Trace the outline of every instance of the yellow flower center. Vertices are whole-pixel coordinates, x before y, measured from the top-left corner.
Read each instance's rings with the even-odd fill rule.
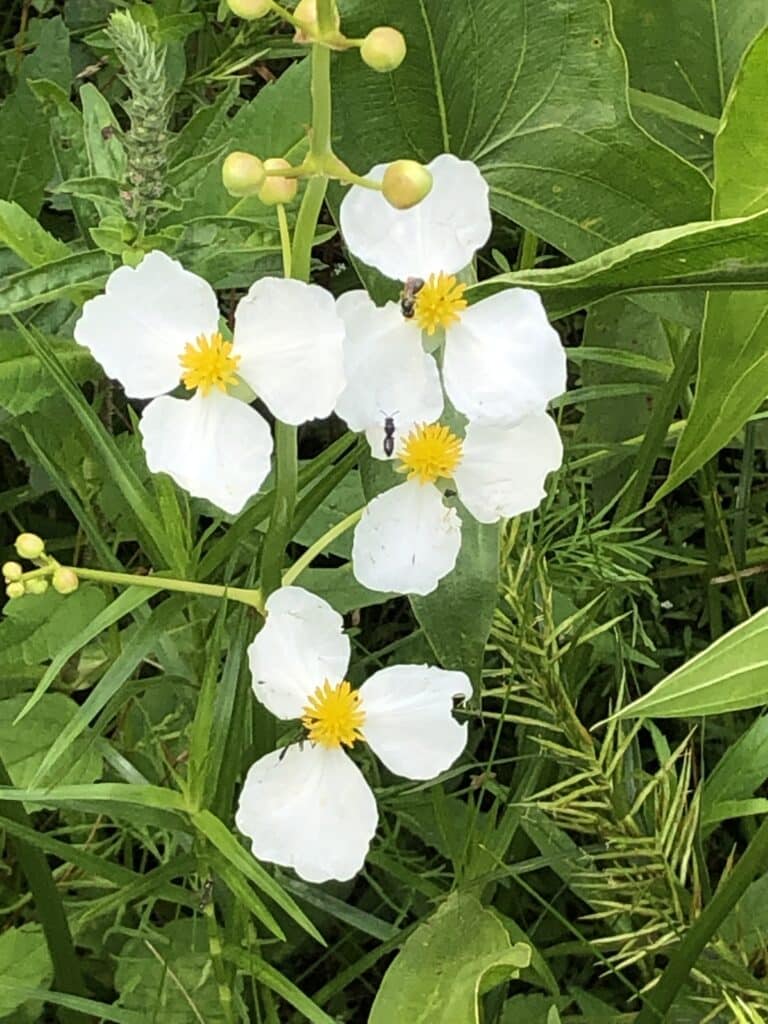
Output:
[[[422,483],[434,483],[439,477],[450,478],[461,460],[462,454],[462,441],[445,426],[438,424],[418,426],[406,437],[398,456],[402,464],[400,471],[408,473],[408,479],[416,478]]]
[[[461,311],[467,307],[467,302],[463,297],[467,285],[457,282],[456,276],[440,274],[436,275],[432,274],[417,294],[414,305],[414,318],[421,329],[431,336],[439,327],[446,328],[459,321]]]
[[[199,388],[205,397],[214,387],[224,392],[236,383],[236,377],[240,356],[232,354],[232,342],[225,341],[221,333],[217,332],[208,337],[202,335],[197,338],[196,342],[187,344],[179,361],[184,372],[180,378],[188,390]]]
[[[362,708],[359,693],[353,689],[348,681],[345,680],[333,687],[328,681],[316,689],[303,711],[302,723],[308,731],[309,740],[327,748],[339,747],[343,744],[350,747],[357,741],[364,739],[361,730],[365,720],[365,714]]]

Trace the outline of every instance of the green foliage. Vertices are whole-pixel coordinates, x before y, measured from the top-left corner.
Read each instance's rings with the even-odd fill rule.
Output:
[[[25,987],[44,987],[51,979],[51,968],[50,959],[43,934],[38,926],[28,924],[20,927],[10,927],[0,935],[0,1017],[6,1019],[19,1010],[25,1019],[29,1019],[23,1009],[27,999],[23,992]],[[39,1001],[34,1008],[40,1011]],[[23,1019],[19,1015],[16,1020]]]

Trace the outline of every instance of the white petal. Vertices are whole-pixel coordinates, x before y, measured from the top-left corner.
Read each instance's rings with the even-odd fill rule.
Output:
[[[431,779],[447,769],[459,756],[466,745],[467,725],[458,723],[452,716],[453,697],[468,698],[472,692],[470,681],[464,673],[424,665],[391,666],[375,673],[360,689],[361,704],[365,713],[365,721],[362,730],[366,741],[390,771],[410,779]]]
[[[443,378],[447,394],[455,407],[470,419],[492,419],[513,422],[530,413],[543,412],[550,400],[563,392],[566,386],[566,357],[559,336],[549,323],[539,295],[535,291],[509,288],[471,306],[462,313],[461,321],[447,331],[443,369]]]
[[[512,426],[474,422],[468,424],[464,441],[462,461],[454,473],[454,479],[460,500],[476,519],[484,523],[493,523],[504,517],[511,517],[536,508],[545,496],[544,482],[548,474],[558,468],[562,462],[563,448],[556,424],[547,414],[530,415]]]
[[[370,589],[377,591],[424,595],[434,590],[440,579],[453,570],[461,544],[461,523],[455,510],[444,505],[441,493],[434,485],[420,483],[414,480],[395,487],[379,495],[370,502],[355,530],[352,553],[353,572],[358,581]]]
[[[343,353],[344,326],[336,311],[333,296],[321,287],[289,279],[263,278],[253,285],[236,309],[233,353],[241,357],[238,372],[281,421],[296,425],[312,419],[329,416],[344,386]]]
[[[148,468],[154,473],[167,472],[178,485],[194,496],[204,498],[231,515],[238,514],[249,498],[258,492],[269,471],[273,445],[269,427],[260,414],[245,403],[216,390],[205,396],[198,390],[190,400],[184,400],[163,396],[152,401],[143,412],[140,425]]]
[[[77,342],[89,349],[109,377],[119,380],[128,396],[135,398],[151,398],[171,390],[178,385],[182,372],[179,359],[187,343],[193,343],[199,335],[210,335],[217,330],[219,314],[215,293],[209,284],[160,251],[148,253],[136,269],[124,266],[113,272],[107,280],[105,293],[85,303],[81,315],[74,328],[74,336]]]
[[[258,859],[293,868],[299,876],[310,882],[319,883],[333,879],[344,881],[352,878],[362,867],[378,823],[378,813],[373,793],[355,763],[341,749],[328,749],[306,743],[291,746],[266,755],[250,768],[241,791],[235,822],[239,831],[250,838],[252,852]]]
[[[476,252],[489,238],[491,227],[488,186],[475,164],[444,153],[428,164],[433,176],[433,189],[422,202],[408,210],[396,210],[376,191],[358,186],[351,187],[340,208],[340,225],[346,243],[352,253],[390,278],[404,280],[409,277],[428,278],[431,273],[456,273],[468,265]],[[377,181],[382,180],[387,164],[381,164],[372,168],[367,176]]]
[[[392,418],[395,429],[394,446],[396,451],[399,436],[406,436],[416,423],[437,421],[443,410],[443,394],[435,359],[423,351],[420,331],[416,325],[404,319],[397,303],[378,308],[363,290],[345,293],[337,301],[337,309],[345,324],[346,334],[344,345],[346,386],[336,404],[336,412],[355,431],[366,431],[374,457],[387,459],[383,447],[385,418]]]
[[[299,718],[308,699],[326,680],[333,685],[343,680],[349,663],[350,641],[343,631],[343,618],[321,598],[299,587],[288,586],[275,591],[266,601],[266,622],[248,649],[253,690],[259,700],[277,717],[287,719]]]

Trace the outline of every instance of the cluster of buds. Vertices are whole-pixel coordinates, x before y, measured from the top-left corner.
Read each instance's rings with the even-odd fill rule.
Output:
[[[390,26],[379,26],[373,29],[362,39],[348,39],[341,31],[339,15],[334,2],[330,26],[320,26],[317,0],[300,0],[292,14],[284,10],[276,0],[228,0],[228,6],[232,13],[245,20],[254,20],[262,18],[271,13],[286,17],[295,28],[294,40],[299,43],[318,43],[336,50],[358,48],[362,59],[367,66],[378,72],[385,73],[394,71],[402,64],[407,52],[406,42],[401,32]]]
[[[1,570],[5,585],[5,593],[10,601],[27,595],[42,595],[52,586],[54,590],[63,595],[71,594],[78,588],[79,580],[74,570],[60,565],[52,558],[46,554],[44,540],[35,534],[26,532],[19,535],[15,542],[15,549],[19,558],[31,561],[37,568],[28,572],[24,571],[23,567],[18,561],[9,561],[4,563]]]

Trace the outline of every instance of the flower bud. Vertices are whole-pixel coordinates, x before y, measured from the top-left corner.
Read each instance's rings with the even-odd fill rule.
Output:
[[[44,594],[49,588],[49,583],[48,579],[41,577],[28,580],[24,585],[26,594],[37,596]]]
[[[58,567],[54,572],[52,578],[52,584],[54,588],[59,594],[66,595],[70,594],[77,590],[79,585],[79,580],[75,571],[69,568],[63,567]]]
[[[222,181],[225,188],[230,195],[237,197],[243,197],[255,195],[265,182],[265,166],[260,159],[248,153],[236,151],[229,154],[222,165]]]
[[[258,193],[258,197],[263,204],[270,205],[290,203],[296,195],[298,187],[297,179],[277,176],[267,176]],[[268,171],[282,169],[286,169],[292,167],[287,160],[280,158],[271,158],[264,161],[264,169]]]
[[[11,600],[17,599],[24,596],[25,592],[25,586],[23,582],[11,582],[6,587],[5,591],[7,597]]]
[[[22,533],[16,538],[15,547],[19,556],[25,559],[32,560],[38,559],[44,554],[45,546],[44,542],[38,535],[30,533]]]
[[[302,23],[303,28],[295,30],[294,41],[302,43],[311,42],[319,33],[317,9],[317,0],[301,0],[293,12],[295,18]],[[337,33],[340,28],[340,18],[334,3],[334,21],[333,28]]]
[[[413,160],[399,160],[390,164],[385,171],[382,181],[382,191],[385,199],[394,207],[401,210],[409,209],[423,200],[431,190],[433,181],[431,173],[426,167]]]
[[[231,12],[237,16],[246,20],[253,20],[261,18],[271,10],[272,6],[271,0],[227,0],[227,4]]]
[[[382,26],[372,29],[363,41],[360,50],[361,57],[365,64],[377,72],[391,72],[401,65],[406,55],[406,44],[404,36],[397,29]]]
[[[18,581],[21,577],[23,573],[23,568],[19,563],[12,561],[8,561],[2,565],[2,575],[6,583],[10,583]]]

